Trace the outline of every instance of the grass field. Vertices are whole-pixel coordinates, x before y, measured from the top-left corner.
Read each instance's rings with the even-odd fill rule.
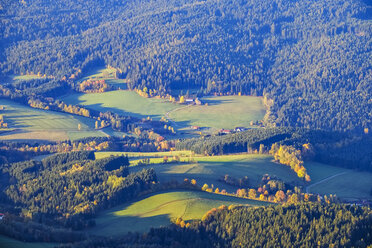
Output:
[[[121,88],[122,89],[127,89],[127,81],[124,79],[116,79],[115,76],[116,69],[114,68],[96,67],[98,68],[94,68],[87,73],[85,74],[83,78],[78,81],[84,81],[89,79],[96,80],[105,80],[106,83],[115,85]]]
[[[12,81],[25,81],[35,79],[39,79],[44,78],[37,75],[14,75],[10,77]]]
[[[148,230],[152,227],[157,227],[169,225],[171,220],[180,217],[185,220],[200,219],[208,210],[224,205],[245,204],[253,206],[259,206],[266,205],[269,203],[239,198],[228,196],[196,191],[170,191],[172,192],[157,193],[131,203],[116,207],[105,212],[98,216],[95,227],[89,231],[93,234],[111,236],[115,236],[129,232],[143,232]]]
[[[372,189],[372,173],[366,172],[359,172],[347,169],[316,163],[308,163],[304,165],[307,168],[308,172],[312,178],[312,184],[315,184],[310,187],[309,192],[314,193],[318,193],[322,195],[327,194],[335,194],[339,197],[343,199],[372,199],[371,191]]]
[[[170,151],[168,152],[95,152],[95,155],[97,159],[108,157],[112,155],[115,156],[128,155],[126,156],[136,158],[141,157],[145,157],[154,158],[158,157],[158,158],[166,156],[170,157],[175,156],[180,156],[182,157],[189,156],[193,153],[190,151]]]
[[[94,120],[88,118],[61,113],[36,109],[25,106],[8,100],[0,99],[0,105],[5,106],[5,110],[1,112],[3,115],[10,128],[15,130],[12,132],[8,132],[0,136],[0,139],[15,140],[53,140],[51,141],[65,140],[70,138],[75,139],[91,136],[103,136],[104,134],[98,131],[94,130]],[[81,131],[78,131],[78,124],[81,124]]]
[[[164,116],[166,112],[178,107],[178,105],[169,102],[165,102],[163,99],[147,98],[139,96],[136,92],[132,91],[111,91],[103,93],[81,94],[74,94],[63,97],[62,100],[67,103],[84,105],[99,111],[112,111],[116,113],[135,116],[140,118],[150,116],[150,117],[159,119]]]
[[[222,96],[218,97],[209,97],[201,99],[203,103],[208,103],[208,106],[202,105],[195,105],[190,107],[177,110],[170,113],[169,117],[178,122],[187,122],[192,125],[203,127],[211,127],[221,129],[221,128],[232,129],[238,126],[248,127],[250,122],[251,121],[262,120],[266,111],[262,102],[261,98],[257,97],[243,96]],[[223,118],[220,117],[223,113]]]
[[[173,151],[175,152],[152,153],[129,153],[131,165],[136,165],[142,158],[146,157],[150,158],[150,165],[131,167],[131,170],[139,170],[146,166],[154,168],[160,181],[166,181],[175,180],[182,181],[186,178],[192,179],[196,179],[199,185],[206,183],[215,187],[233,192],[236,188],[221,182],[218,179],[226,174],[238,178],[245,176],[249,177],[251,185],[256,186],[260,181],[264,174],[276,175],[286,182],[293,183],[301,186],[309,186],[309,193],[328,194],[336,194],[339,198],[348,199],[354,198],[359,199],[372,199],[371,193],[372,185],[372,173],[364,172],[359,172],[334,166],[313,162],[305,162],[305,166],[311,178],[311,184],[306,184],[296,176],[297,175],[286,166],[274,163],[272,157],[267,155],[248,155],[244,154],[219,156],[194,156],[188,151]],[[162,164],[163,156],[168,156],[170,161],[174,155],[180,156],[180,161],[188,161],[190,155],[195,162],[174,164],[175,163]],[[100,152],[95,154],[99,158],[106,157],[112,155],[126,154],[127,153],[120,153]]]
[[[302,185],[303,183],[288,167],[272,162],[272,157],[265,155],[231,155],[229,156],[197,157],[192,157],[196,161],[193,163],[167,164],[149,165],[155,169],[158,179],[162,182],[173,180],[182,181],[186,178],[191,179],[195,179],[200,187],[206,182],[210,187],[213,183],[214,188],[225,189],[229,192],[235,192],[237,187],[228,185],[218,180],[227,174],[236,178],[241,178],[248,175],[251,184],[254,188],[259,184],[261,179],[264,174],[275,175],[277,176],[286,182]],[[132,167],[131,170],[140,170],[144,166],[139,166],[137,167]]]
[[[22,242],[11,238],[5,237],[7,236],[0,235],[0,247],[3,248],[49,248],[57,246],[55,245],[57,244],[47,243],[40,243]]]
[[[131,91],[109,91],[111,92],[88,94],[75,94],[66,96],[61,99],[67,103],[84,105],[100,111],[111,111],[122,114],[135,116],[141,118],[149,116],[156,119],[169,115],[172,120],[176,122],[176,128],[179,129],[189,128],[193,125],[204,127],[209,127],[214,129],[227,128],[231,129],[237,126],[249,126],[250,120],[261,120],[266,112],[260,98],[247,96],[232,96],[210,97],[201,100],[208,103],[208,106],[199,106],[195,105],[191,106],[181,105],[168,102],[163,99],[151,98],[143,98],[136,93]],[[220,117],[223,112],[225,117],[221,119]]]

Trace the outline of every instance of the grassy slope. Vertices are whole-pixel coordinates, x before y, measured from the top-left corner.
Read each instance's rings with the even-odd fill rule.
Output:
[[[181,156],[181,161],[189,158],[190,154],[185,151],[177,151],[179,152],[157,153],[134,153],[128,154],[132,157],[131,162],[136,162],[142,157],[151,157],[151,166],[155,169],[158,176],[159,180],[164,181],[175,179],[181,181],[185,178],[196,179],[199,185],[206,183],[210,185],[212,184],[220,189],[225,189],[229,191],[235,191],[236,187],[229,186],[217,180],[221,177],[226,174],[239,178],[245,176],[249,176],[252,187],[258,184],[263,174],[275,175],[287,182],[293,182],[303,186],[305,184],[286,166],[271,162],[273,157],[266,155],[250,155],[242,154],[238,155],[212,156],[207,157],[203,156],[193,156],[195,163],[185,164],[155,164],[162,162],[162,158],[165,154],[171,159],[172,154]],[[363,198],[372,199],[370,193],[372,186],[372,173],[364,172],[358,172],[342,168],[314,162],[306,162],[305,166],[312,180],[310,185],[316,184],[310,188],[310,193],[329,194],[335,194],[342,198]],[[101,153],[96,153],[97,157],[102,158],[111,155],[126,154],[122,153],[99,152]],[[132,170],[138,170],[143,168],[142,167],[132,167]],[[335,175],[337,176],[328,180],[324,180]],[[182,157],[183,152],[186,156]]]
[[[112,84],[117,86],[121,88],[122,89],[126,89],[127,87],[127,83],[125,79],[116,79],[115,77],[115,73],[116,69],[112,68],[99,67],[95,68],[94,68],[84,75],[84,77],[79,80],[80,82],[86,80],[90,79],[95,80],[101,80],[101,79],[105,80],[108,84]]]
[[[235,192],[237,188],[219,181],[220,178],[227,174],[236,178],[241,178],[245,176],[249,177],[251,186],[255,186],[258,185],[263,175],[266,174],[275,175],[287,182],[293,182],[301,184],[302,182],[297,178],[296,174],[286,167],[272,162],[272,157],[264,155],[233,155],[229,156],[201,157],[194,157],[194,160],[198,163],[182,164],[169,164],[151,165],[156,171],[159,181],[168,181],[174,179],[182,181],[186,178],[195,179],[200,186],[206,183],[211,186],[213,184],[215,188],[225,189],[229,192]],[[132,167],[132,170],[137,170],[142,168],[140,167]]]
[[[0,105],[5,106],[5,110],[1,111],[9,125],[10,128],[17,129],[16,131],[2,136],[1,139],[27,139],[50,140],[65,140],[71,137],[75,139],[88,136],[102,136],[102,133],[94,130],[94,121],[88,118],[55,112],[36,109],[21,105],[11,101],[0,99]],[[78,124],[81,123],[81,132],[78,131]]]
[[[265,109],[261,99],[257,97],[241,96],[222,96],[220,97],[208,97],[202,99],[203,103],[208,103],[208,107],[204,105],[200,106],[193,106],[188,108],[184,108],[170,113],[170,117],[176,121],[181,122],[188,122],[189,124],[204,127],[208,127],[232,129],[238,126],[248,127],[250,121],[262,120],[265,114]],[[222,114],[224,118],[221,118]]]
[[[306,163],[305,165],[310,175],[313,179],[312,181],[315,185],[310,188],[310,193],[329,194],[336,194],[339,198],[353,199],[355,198],[360,199],[372,199],[371,191],[372,189],[372,173],[366,172],[359,172],[342,168],[327,165],[316,163]],[[333,178],[326,179],[330,177]],[[335,175],[335,177],[331,177]]]
[[[11,75],[11,80],[14,81],[25,81],[35,79],[39,79],[44,78],[37,75],[13,75],[12,77]]]
[[[103,93],[81,94],[74,94],[67,96],[65,96],[62,100],[68,103],[85,105],[100,111],[112,111],[116,113],[125,114],[129,114],[138,117],[145,117],[149,116],[155,118],[161,118],[166,112],[178,107],[178,105],[172,103],[166,102],[162,99],[148,98],[144,98],[140,96],[135,92],[131,91],[111,91]]]
[[[227,174],[234,177],[239,178],[244,176],[248,176],[252,186],[257,185],[264,174],[275,175],[287,182],[293,182],[302,185],[303,183],[289,167],[272,162],[272,156],[266,155],[243,154],[218,156],[191,156],[194,162],[190,163],[171,164],[162,164],[163,158],[166,154],[171,162],[172,156],[176,155],[180,156],[181,161],[189,159],[191,154],[189,151],[175,151],[174,152],[146,153],[96,152],[96,158],[103,158],[112,155],[124,155],[128,154],[132,161],[136,162],[144,157],[150,157],[150,163],[155,163],[148,166],[155,169],[159,180],[166,181],[174,179],[182,181],[186,178],[192,179],[196,179],[199,185],[206,183],[210,185],[212,184],[220,189],[225,189],[231,191],[235,191],[236,189],[217,180]],[[141,170],[144,166],[131,167],[131,170]]]
[[[263,118],[265,111],[261,99],[257,97],[243,96],[234,96],[212,97],[207,98],[208,106],[194,106],[186,107],[182,105],[167,102],[162,99],[148,98],[143,98],[134,92],[128,91],[111,91],[111,92],[88,94],[75,94],[63,97],[62,100],[68,103],[85,105],[100,111],[111,111],[123,114],[129,114],[138,117],[145,117],[149,116],[158,119],[170,112],[170,116],[177,124],[179,128],[184,128],[193,125],[197,125],[205,127],[220,128],[233,128],[237,126],[249,126],[250,120],[259,120]],[[220,117],[222,113],[227,116],[222,119]]]
[[[101,214],[96,220],[97,225],[90,232],[97,235],[114,236],[126,233],[129,231],[146,231],[150,228],[168,225],[171,219],[181,217],[185,220],[200,219],[210,208],[218,207],[222,205],[245,204],[256,206],[266,205],[267,203],[263,202],[237,198],[229,196],[218,195],[205,192],[191,191],[174,191],[170,192],[160,193],[148,196],[138,201],[123,205],[109,210]]]
[[[3,248],[44,248],[55,247],[56,244],[48,243],[37,243],[23,242],[4,236],[0,235],[0,247]]]
[[[170,151],[168,152],[95,152],[95,155],[97,159],[108,157],[112,155],[114,156],[127,155],[129,156],[127,157],[161,157],[161,158],[165,156],[171,157],[174,156],[179,156],[183,157],[185,156],[189,156],[193,153],[190,151]]]

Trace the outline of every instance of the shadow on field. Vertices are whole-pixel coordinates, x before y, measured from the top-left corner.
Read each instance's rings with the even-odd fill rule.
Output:
[[[219,100],[215,99],[202,99],[203,104],[204,103],[206,103],[210,106],[218,105],[223,104],[235,102],[232,100],[225,100],[217,99]]]
[[[125,234],[129,232],[148,232],[152,228],[171,225],[171,220],[170,216],[165,214],[147,217],[135,216],[120,216],[110,213],[111,214],[106,214],[100,217],[96,221],[96,226],[89,230],[93,234],[102,236],[111,237],[119,236]]]

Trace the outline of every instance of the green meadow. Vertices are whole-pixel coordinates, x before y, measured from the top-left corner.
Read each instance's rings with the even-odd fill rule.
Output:
[[[163,99],[151,98],[146,98],[139,96],[135,91],[129,91],[120,90],[116,91],[111,91],[102,93],[80,94],[73,94],[63,97],[62,100],[67,103],[72,104],[77,104],[85,106],[100,111],[110,111],[121,114],[126,115],[131,115],[137,117],[145,117],[149,116],[153,118],[160,119],[167,112],[178,107],[178,105],[173,103],[167,102]]]
[[[3,248],[51,248],[56,246],[56,244],[48,243],[37,243],[25,242],[19,241],[11,238],[5,237],[7,236],[0,235],[0,247]]]
[[[180,163],[156,164],[132,167],[131,170],[140,170],[145,166],[151,167],[155,169],[159,181],[164,182],[172,180],[176,180],[181,182],[186,178],[196,180],[198,185],[201,186],[205,184],[212,185],[220,190],[225,189],[229,192],[235,192],[237,187],[228,185],[219,180],[227,174],[235,178],[241,178],[245,176],[249,176],[250,184],[255,188],[260,182],[264,174],[274,175],[286,182],[303,185],[303,182],[286,166],[272,162],[272,157],[265,155],[249,155],[243,154],[241,155],[234,155],[202,157],[193,157],[194,162],[188,163]]]
[[[116,69],[114,68],[96,67],[91,70],[84,75],[83,76],[79,81],[84,81],[89,79],[94,80],[105,80],[106,83],[114,85],[119,87],[122,89],[126,89],[127,87],[127,80],[123,79],[117,79],[115,76]]]
[[[93,234],[108,236],[116,236],[130,232],[143,232],[147,231],[152,227],[157,227],[169,225],[171,221],[179,217],[186,221],[196,219],[201,219],[204,214],[211,209],[224,205],[228,206],[242,204],[252,206],[259,206],[266,205],[269,203],[233,197],[204,192],[178,190],[180,191],[163,192],[150,195],[136,201],[113,208],[102,213],[96,218],[96,226],[89,231]]]
[[[232,129],[238,126],[248,127],[251,120],[252,121],[258,121],[263,119],[266,111],[261,99],[260,97],[242,96],[220,96],[218,97],[207,97],[202,99],[202,102],[208,104],[208,106],[204,105],[196,105],[186,108],[181,108],[170,113],[169,117],[177,122],[187,122],[191,125],[206,127]],[[222,114],[224,118],[221,118]]]
[[[13,131],[4,133],[0,138],[5,140],[23,140],[27,139],[38,140],[48,140],[55,141],[71,139],[77,139],[90,136],[101,136],[105,135],[101,132],[94,130],[94,120],[88,118],[62,113],[31,108],[8,100],[0,99],[0,105],[6,108],[0,112],[9,126]],[[81,131],[78,130],[79,123],[81,126]]]
[[[269,155],[239,154],[235,155],[213,156],[202,156],[194,155],[189,151],[172,151],[174,152],[151,153],[124,153],[102,152],[95,153],[97,158],[101,158],[113,155],[127,155],[130,157],[131,169],[135,171],[147,167],[151,167],[155,169],[159,180],[163,182],[173,180],[182,181],[186,178],[191,179],[195,179],[200,186],[206,183],[220,189],[225,189],[229,192],[233,192],[238,188],[230,186],[218,180],[226,174],[236,178],[240,178],[244,176],[248,176],[253,187],[259,184],[261,179],[264,174],[274,175],[286,182],[305,187],[309,187],[309,193],[328,194],[335,194],[339,197],[345,199],[358,199],[362,198],[372,199],[370,193],[372,186],[372,173],[366,172],[357,172],[352,170],[315,162],[305,162],[305,167],[311,178],[311,183],[305,183],[287,166],[273,162],[273,157]],[[172,161],[174,156],[179,156],[181,163],[163,163],[163,156],[168,156],[168,161]],[[144,158],[150,158],[150,165],[135,166]]]
[[[13,81],[25,81],[29,80],[38,79],[45,78],[37,75],[14,75],[9,78]]]
[[[135,91],[127,91],[121,90],[102,93],[82,94],[74,94],[65,96],[61,99],[67,103],[83,105],[101,111],[111,111],[126,115],[130,115],[142,118],[149,116],[156,119],[160,119],[163,115],[170,118],[176,123],[176,129],[181,129],[188,128],[193,125],[215,129],[226,128],[231,129],[238,126],[248,127],[251,120],[261,120],[265,114],[265,109],[263,104],[261,98],[248,96],[223,96],[203,98],[202,101],[209,105],[196,105],[188,106],[169,102],[163,99],[155,98],[146,98],[139,96]],[[220,118],[223,113],[224,118]]]
[[[168,151],[166,152],[95,152],[95,155],[96,159],[99,159],[111,156],[117,156],[126,155],[129,157],[137,158],[140,157],[159,158],[163,158],[165,156],[171,157],[174,156],[187,157],[192,155],[192,151]]]
[[[368,172],[360,172],[352,170],[316,163],[306,163],[305,166],[310,174],[313,178],[311,185],[309,188],[309,193],[317,193],[323,195],[335,194],[339,197],[343,199],[372,199],[371,191],[372,189],[372,173]]]

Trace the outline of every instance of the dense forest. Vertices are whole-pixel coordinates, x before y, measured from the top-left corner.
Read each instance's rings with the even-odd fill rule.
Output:
[[[340,130],[353,130],[361,132],[366,128],[371,129],[371,119],[372,105],[370,101],[372,89],[371,52],[371,7],[367,1],[354,0],[320,1],[312,2],[299,0],[253,1],[168,1],[160,0],[147,2],[134,0],[121,2],[115,0],[87,1],[58,0],[51,3],[39,0],[33,1],[8,1],[1,2],[0,15],[3,21],[0,25],[0,67],[4,82],[7,75],[32,73],[50,76],[57,80],[73,81],[79,77],[79,72],[85,72],[94,66],[109,65],[119,69],[120,77],[128,79],[130,89],[155,89],[159,94],[170,93],[179,89],[196,91],[200,95],[219,93],[226,94],[245,94],[266,96],[269,111],[265,120],[267,124]]]
[[[371,230],[372,226],[371,209],[342,205],[300,204],[301,205],[276,206],[253,208],[238,206],[222,207],[208,211],[201,221],[195,221],[182,227],[177,226],[153,229],[145,235],[129,235],[120,239],[89,240],[72,246],[77,248],[98,247],[123,247],[198,247],[202,248],[209,247],[365,247],[372,244]],[[63,247],[73,247],[68,245]]]
[[[76,229],[80,229],[91,223],[84,221],[87,217],[94,215],[97,211],[122,203],[134,198],[141,192],[150,188],[151,184],[157,181],[155,173],[152,169],[147,169],[134,173],[129,173],[128,168],[129,163],[127,157],[111,157],[99,160],[95,160],[93,152],[81,152],[63,153],[51,156],[40,162],[31,160],[2,165],[0,178],[4,186],[0,196],[2,204],[11,204],[17,208],[22,208],[22,216],[37,222],[50,225],[60,225]]]

